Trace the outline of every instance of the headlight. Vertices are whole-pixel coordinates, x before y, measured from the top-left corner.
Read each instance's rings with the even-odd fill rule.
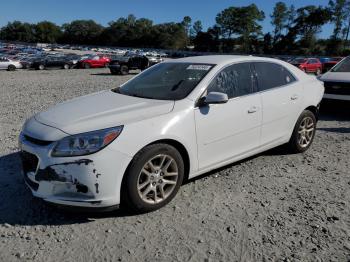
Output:
[[[122,131],[123,126],[116,127],[95,131],[74,135],[66,137],[61,140],[57,142],[51,154],[54,157],[59,157],[80,156],[94,153],[104,148],[119,136]]]

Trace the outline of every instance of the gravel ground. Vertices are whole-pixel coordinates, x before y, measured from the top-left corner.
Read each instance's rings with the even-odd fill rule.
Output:
[[[130,77],[110,76],[107,69],[91,70],[65,70],[0,72],[0,261],[34,260],[39,261],[251,261],[348,261],[350,257],[350,103],[323,103],[321,117],[313,146],[305,154],[287,155],[280,150],[273,150],[233,165],[228,166],[189,182],[182,186],[177,196],[169,205],[153,213],[133,216],[121,210],[102,214],[81,214],[58,210],[33,197],[25,186],[20,173],[21,166],[17,151],[17,138],[22,124],[27,117],[52,105],[73,97],[116,86]]]

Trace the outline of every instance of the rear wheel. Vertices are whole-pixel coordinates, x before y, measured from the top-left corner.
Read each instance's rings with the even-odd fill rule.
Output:
[[[179,152],[174,147],[167,144],[154,144],[146,147],[139,152],[134,158],[126,172],[122,187],[122,202],[128,207],[137,212],[146,212],[156,210],[170,202],[174,197],[178,191],[182,183],[184,175],[184,162]]]
[[[321,69],[319,67],[316,71],[316,74],[317,76],[321,74]]]
[[[39,70],[44,70],[45,68],[46,67],[42,64],[41,63],[38,67]]]
[[[67,70],[71,68],[70,67],[69,64],[64,64],[63,67],[63,69]]]
[[[301,153],[306,151],[311,145],[313,141],[315,134],[317,121],[315,116],[314,113],[308,110],[305,110],[300,116],[294,128],[292,136],[288,144],[288,146],[291,152],[296,153]]]
[[[9,71],[15,71],[16,69],[17,68],[13,65],[9,65],[7,69]]]
[[[120,69],[120,73],[123,75],[127,75],[129,73],[129,69],[128,66],[124,65],[122,65]]]
[[[91,68],[90,64],[86,63],[84,63],[83,66],[85,69],[90,69]]]

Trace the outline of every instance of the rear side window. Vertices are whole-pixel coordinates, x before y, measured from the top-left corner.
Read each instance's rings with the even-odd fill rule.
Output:
[[[295,77],[284,67],[281,65],[273,63],[263,62],[255,62],[254,65],[258,82],[258,85],[259,91],[262,91],[277,87],[286,85],[292,83],[296,81]]]
[[[250,63],[242,63],[240,64],[236,64],[229,66],[221,71],[213,80],[210,84],[208,88],[207,92],[219,92],[226,93],[230,99],[231,98],[242,96],[253,93],[253,79],[252,72],[250,67]]]

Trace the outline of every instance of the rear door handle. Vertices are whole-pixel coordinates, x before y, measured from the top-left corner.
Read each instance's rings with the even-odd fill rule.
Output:
[[[254,113],[258,111],[258,107],[254,106],[250,108],[249,107],[248,112],[249,114]]]
[[[291,100],[297,100],[298,99],[298,95],[294,94],[296,95],[291,96]]]

